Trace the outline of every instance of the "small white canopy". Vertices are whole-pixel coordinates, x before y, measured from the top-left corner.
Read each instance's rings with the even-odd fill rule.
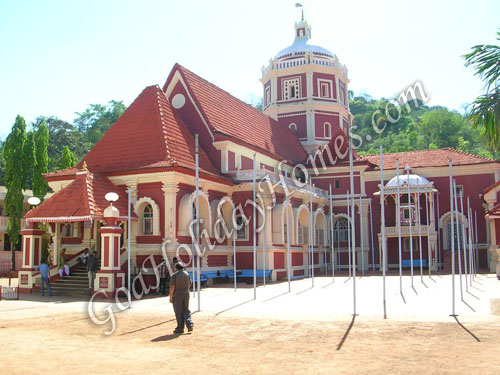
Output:
[[[430,181],[424,177],[417,175],[413,174],[407,175],[408,174],[403,174],[399,176],[399,184],[400,187],[409,185],[412,186],[417,186],[417,183],[421,186],[430,184]],[[397,187],[398,183],[398,176],[394,176],[386,185],[386,187]]]

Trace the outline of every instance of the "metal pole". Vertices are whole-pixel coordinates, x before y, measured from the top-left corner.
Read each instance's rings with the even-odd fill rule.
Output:
[[[202,310],[201,309],[201,277],[200,272],[201,264],[201,260],[199,248],[200,240],[200,222],[201,218],[199,206],[199,137],[197,133],[195,136],[195,167],[196,189],[196,202],[197,222],[196,245],[197,273],[198,305],[198,311]]]
[[[413,212],[411,203],[410,182],[410,173],[409,175],[410,168],[408,164],[407,167],[407,182],[408,198],[409,218],[410,220],[409,225],[409,229],[410,251],[410,257],[411,279],[411,285],[414,290],[413,275],[414,277],[413,256],[413,240],[412,236],[413,218]]]
[[[364,257],[364,244],[363,227],[362,208],[362,204],[361,195],[359,198],[359,213],[360,223],[361,251],[362,275],[363,274],[364,275],[365,274]]]
[[[233,269],[234,289],[236,292],[237,288],[237,276],[236,257],[237,257],[236,252],[236,236],[237,238],[236,230],[236,226],[234,221],[233,223]],[[233,209],[234,211],[234,206]]]
[[[372,204],[372,200],[370,198],[370,218],[371,236],[371,241],[372,259],[372,271],[375,271],[375,258],[374,241],[373,222]]]
[[[291,292],[291,263],[290,242],[289,209],[289,196],[287,184],[287,171],[285,170],[286,175],[284,180],[285,182],[285,188],[286,216],[286,220],[287,226],[286,230],[287,242],[287,269],[288,287],[288,291]]]
[[[266,283],[266,246],[265,242],[266,240],[265,235],[266,229],[265,231],[266,217],[266,206],[264,202],[264,200],[262,200],[263,204],[263,222],[262,226],[263,250],[263,284],[265,287]]]
[[[311,250],[311,267],[312,283],[312,287],[314,287],[314,238],[316,238],[312,235],[315,234],[315,230],[313,217],[312,194],[312,180],[310,177],[309,181],[310,211],[310,223],[309,238]]]
[[[195,275],[196,277],[195,268],[195,252],[196,254],[195,248],[195,244],[191,247],[193,247],[192,252],[191,262],[192,268],[192,275],[193,279],[192,288],[193,298],[197,297],[196,296],[196,280]],[[195,219],[194,218],[193,206],[193,202],[191,202],[190,207],[191,216],[191,220]],[[193,240],[196,242],[196,239]]]
[[[470,286],[472,286],[472,282],[474,277],[473,270],[473,262],[472,241],[472,219],[469,196],[468,198],[467,196],[467,201],[468,223],[468,240],[469,244],[468,248],[469,252],[469,268],[470,282]]]
[[[437,250],[438,254],[437,259],[440,266],[443,262],[442,258],[442,254],[441,237],[439,229],[439,225],[437,225],[437,230],[436,227],[437,221],[435,221],[435,225],[434,229],[436,230],[437,234]],[[436,195],[436,199],[437,203],[436,207],[437,211],[437,215],[434,216],[439,220],[440,218],[440,206],[439,195],[440,197],[439,191]],[[438,268],[439,270],[439,265]]]
[[[397,158],[396,162],[397,184],[397,219],[398,239],[399,261],[399,272],[400,290],[400,294],[403,295],[402,286],[402,254],[401,231],[401,212],[400,207],[401,209],[400,194],[400,184],[399,165],[399,161]]]
[[[353,315],[356,315],[356,255],[355,222],[355,215],[354,206],[355,198],[353,161],[353,155],[351,134],[352,126],[352,118],[349,118],[349,125],[350,126],[349,133],[349,144],[348,142],[349,149],[349,156],[350,178],[350,189],[352,196],[352,226],[351,228],[352,234],[351,238],[352,242],[352,251],[353,279]]]
[[[462,220],[462,241],[463,257],[464,261],[463,262],[464,266],[465,286],[466,292],[468,292],[468,264],[466,254],[467,254],[466,245],[465,223],[464,217],[465,218],[463,207],[463,199],[464,191],[462,187],[462,191],[460,195],[461,210]]]
[[[475,217],[474,223],[475,229],[475,240],[476,244],[475,249],[475,253],[474,262],[475,270],[474,272],[476,276],[478,272],[478,264],[479,258],[478,260],[479,241],[477,225],[477,212],[476,210],[474,211]]]
[[[333,216],[333,207],[332,196],[332,192],[331,183],[329,186],[329,194],[330,214],[330,222],[331,252],[332,273],[332,282],[334,282],[335,274],[335,268],[334,263],[335,265],[334,258],[335,260],[334,247],[334,237]]]
[[[256,298],[256,288],[257,280],[256,276],[257,268],[256,269],[257,264],[256,248],[257,248],[256,243],[256,208],[255,204],[256,200],[256,155],[254,152],[253,159],[253,200],[254,204],[253,205],[253,218],[252,216],[253,222],[253,267],[254,275],[253,273],[254,293],[254,301]]]
[[[128,214],[127,233],[127,237],[128,237],[127,241],[128,251],[127,257],[128,277],[128,290],[129,306],[131,306],[131,295],[130,291],[132,290],[131,285],[131,197],[132,189],[130,186],[128,189]]]
[[[420,271],[421,281],[423,284],[423,266],[422,262],[423,260],[422,255],[422,251],[421,230],[421,223],[420,202],[420,195],[419,180],[417,177],[417,210],[418,226],[418,230],[419,236],[418,234],[419,242],[419,247],[420,267]]]
[[[382,254],[383,262],[382,260],[383,278],[383,303],[384,319],[388,318],[387,317],[386,304],[386,248],[385,240],[386,242],[385,235],[385,215],[384,192],[384,180],[383,157],[383,147],[381,144],[380,149],[380,154],[381,176],[380,190],[381,192],[381,220],[382,242]]]
[[[455,309],[455,243],[454,236],[455,238],[454,227],[454,217],[453,213],[454,209],[454,188],[452,176],[453,176],[452,165],[452,161],[450,158],[449,163],[449,175],[450,197],[451,224],[451,240],[452,262],[452,316],[456,316]]]
[[[428,262],[428,268],[429,278],[431,275],[432,255],[430,241],[430,228],[429,207],[429,194],[425,193],[426,205],[426,219],[427,229],[427,242]]]
[[[459,268],[460,292],[462,302],[463,300],[463,294],[462,275],[462,271],[461,250],[461,243],[459,228],[458,208],[457,199],[456,181],[454,180],[453,185],[454,183],[454,206],[455,208],[451,215],[455,215],[455,218],[457,230],[456,236],[457,240],[457,245],[458,263]]]
[[[346,196],[347,202],[347,208],[348,226],[347,230],[348,234],[348,258],[349,268],[348,266],[349,272],[349,279],[352,275],[352,269],[351,248],[351,219],[351,211],[350,198],[350,194],[348,190],[347,193],[347,198]]]

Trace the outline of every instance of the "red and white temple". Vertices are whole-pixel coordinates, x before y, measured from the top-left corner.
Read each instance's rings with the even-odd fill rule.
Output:
[[[39,275],[33,270],[40,260],[41,234],[36,223],[48,223],[54,242],[54,260],[63,246],[68,251],[70,267],[77,265],[77,256],[85,248],[96,249],[102,262],[95,288],[113,292],[124,283],[128,271],[125,247],[130,236],[133,274],[151,254],[159,264],[164,246],[169,256],[174,257],[180,244],[193,244],[188,228],[194,217],[199,217],[215,247],[202,257],[201,271],[233,270],[233,238],[217,241],[221,215],[229,231],[233,228],[232,209],[241,205],[240,216],[251,218],[250,223],[236,217],[237,223],[247,223],[236,232],[236,269],[253,269],[253,241],[252,204],[245,204],[252,199],[253,157],[257,160],[257,179],[268,176],[273,188],[266,184],[262,198],[266,204],[264,229],[257,234],[257,269],[271,269],[273,281],[285,278],[287,270],[287,211],[288,213],[292,276],[308,275],[310,271],[308,252],[309,234],[313,233],[313,261],[316,274],[324,272],[326,264],[345,270],[348,266],[348,233],[350,226],[346,208],[346,193],[350,189],[346,131],[350,119],[347,70],[332,52],[310,43],[311,27],[303,20],[296,24],[293,44],[279,52],[262,71],[264,112],[259,111],[180,65],[175,64],[162,88],[155,86],[146,87],[124,113],[76,167],[47,174],[45,178],[56,194],[25,215],[30,227],[22,231],[24,257],[19,279],[20,291],[31,292]],[[450,215],[449,162],[451,158],[457,187],[469,197],[472,212],[477,213],[477,256],[480,269],[500,273],[497,243],[500,239],[500,212],[498,200],[500,162],[449,149],[390,153],[384,155],[384,175],[388,194],[384,200],[389,270],[398,266],[398,246],[395,232],[397,216],[394,192],[397,159],[401,167],[410,166],[412,176],[400,190],[411,188],[410,201],[401,194],[401,207],[414,213],[409,221],[402,210],[403,258],[409,260],[411,247],[416,258],[421,245],[427,268],[448,271],[450,264]],[[382,267],[380,253],[381,241],[380,160],[378,155],[362,157],[354,152],[355,215],[357,267],[367,270],[374,264],[378,273]],[[292,175],[303,169],[293,167],[299,164],[305,165],[314,186],[289,184],[292,196],[286,208],[284,187],[277,184],[282,174]],[[195,134],[199,134],[199,214],[195,208]],[[132,231],[127,231],[127,188],[132,190]],[[324,169],[315,153],[327,145],[336,160],[323,153]],[[120,197],[111,210],[104,196],[115,191]],[[331,258],[331,215],[333,220],[335,259]],[[421,242],[411,243],[407,238],[411,225],[416,242],[420,234]],[[467,228],[469,222],[464,214],[458,228]],[[333,193],[333,213],[329,209],[329,187]],[[413,184],[418,179],[421,190],[417,193]],[[50,275],[58,278],[55,267]]]

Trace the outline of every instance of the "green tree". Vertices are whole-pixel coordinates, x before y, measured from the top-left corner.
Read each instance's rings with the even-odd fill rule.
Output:
[[[28,188],[32,187],[33,173],[33,168],[35,164],[35,135],[34,131],[29,131],[26,136],[26,140],[25,144],[23,148],[23,161],[24,165],[23,174],[23,188]]]
[[[64,146],[63,148],[62,155],[61,169],[64,169],[74,167],[76,163],[76,159],[74,155],[71,151],[68,146]]]
[[[42,119],[38,127],[36,134],[36,160],[33,175],[33,194],[42,201],[47,193],[48,187],[47,181],[41,176],[45,173],[48,173],[48,166],[49,160],[48,156],[49,134],[48,128],[44,119]]]
[[[84,141],[93,145],[94,144],[99,141],[102,136],[123,113],[126,109],[126,107],[122,101],[117,101],[111,100],[107,105],[95,104],[91,104],[83,113],[77,113],[78,116],[74,122],[78,129],[84,136]]]
[[[24,148],[26,141],[26,126],[24,118],[18,115],[10,133],[5,142],[4,155],[6,166],[6,174],[5,178],[7,193],[5,198],[6,208],[6,212],[9,217],[8,224],[7,233],[10,239],[12,255],[12,269],[15,269],[15,245],[19,242],[20,222],[22,216],[23,196],[23,191],[25,180],[25,172],[27,167],[24,163]]]
[[[471,104],[472,108],[469,117],[474,127],[480,129],[480,133],[487,144],[497,151],[499,147],[500,137],[500,46],[496,45],[477,45],[473,47],[471,52],[463,56],[466,61],[465,65],[473,67],[475,72],[485,84],[485,93],[481,95]],[[497,33],[497,40],[500,41],[500,30]]]

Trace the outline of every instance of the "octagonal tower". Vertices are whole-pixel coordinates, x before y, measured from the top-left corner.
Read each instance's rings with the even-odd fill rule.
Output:
[[[267,67],[263,67],[261,81],[264,87],[263,104],[264,112],[279,122],[289,127],[295,132],[308,153],[313,153],[321,146],[327,143],[338,128],[347,129],[349,111],[347,70],[345,66],[339,63],[338,58],[329,50],[311,43],[311,26],[303,19],[295,25],[295,38],[293,44],[282,50],[272,59]]]

